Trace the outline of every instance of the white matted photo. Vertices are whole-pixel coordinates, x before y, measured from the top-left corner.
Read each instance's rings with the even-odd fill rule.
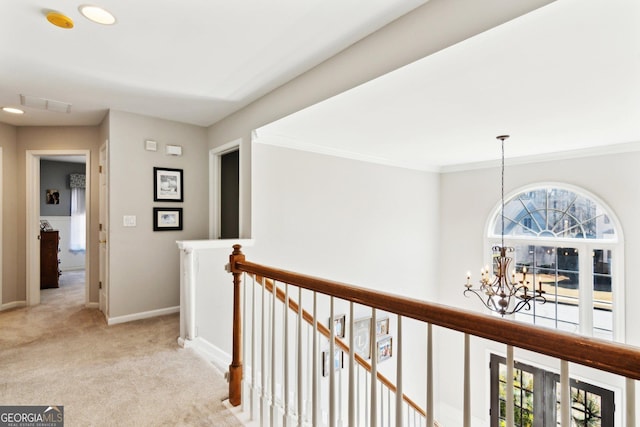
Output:
[[[183,229],[182,220],[182,208],[153,208],[153,221],[154,231],[162,231],[181,230]]]

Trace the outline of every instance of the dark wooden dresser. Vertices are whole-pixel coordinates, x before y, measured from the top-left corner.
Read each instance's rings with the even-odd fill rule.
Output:
[[[51,288],[55,288],[59,287],[59,277],[60,273],[59,266],[59,234],[58,230],[48,231],[41,230],[40,235],[40,289]]]

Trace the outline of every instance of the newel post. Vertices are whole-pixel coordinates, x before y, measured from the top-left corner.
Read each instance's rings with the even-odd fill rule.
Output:
[[[241,251],[241,245],[237,244],[233,246],[233,252],[229,258],[229,270],[233,275],[234,296],[233,307],[233,335],[232,362],[229,368],[229,401],[233,407],[241,404],[243,368],[242,363],[242,337],[241,304],[241,272],[236,269],[236,263],[245,260],[245,256]]]

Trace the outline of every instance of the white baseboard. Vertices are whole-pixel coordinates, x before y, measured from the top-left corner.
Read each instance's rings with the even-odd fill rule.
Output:
[[[89,303],[85,303],[85,307],[88,308],[99,308],[99,303],[95,302],[87,302]]]
[[[0,307],[0,311],[8,310],[11,309],[15,308],[26,307],[26,301],[15,301],[10,303],[2,304]]]
[[[137,313],[121,316],[114,317],[110,317],[106,320],[108,325],[112,325],[134,321],[149,318],[161,316],[169,314],[177,313],[181,310],[179,306],[174,306],[176,307],[171,307],[160,309]]]
[[[201,357],[210,362],[223,373],[227,372],[232,360],[232,356],[206,340],[200,337],[196,337],[193,341],[188,339],[184,340],[179,340],[180,345],[186,348],[193,348]]]

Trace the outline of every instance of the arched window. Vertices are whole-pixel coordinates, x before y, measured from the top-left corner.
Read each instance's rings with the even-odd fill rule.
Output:
[[[549,184],[528,188],[505,199],[503,222],[501,205],[497,207],[489,223],[489,247],[500,242],[503,228],[505,244],[514,248],[514,263],[517,274],[526,266],[527,278],[531,285],[544,290],[547,304],[533,304],[531,310],[524,310],[516,314],[516,319],[541,325],[603,338],[623,340],[624,330],[622,307],[622,243],[621,232],[613,214],[602,202],[582,190],[564,185]]]

